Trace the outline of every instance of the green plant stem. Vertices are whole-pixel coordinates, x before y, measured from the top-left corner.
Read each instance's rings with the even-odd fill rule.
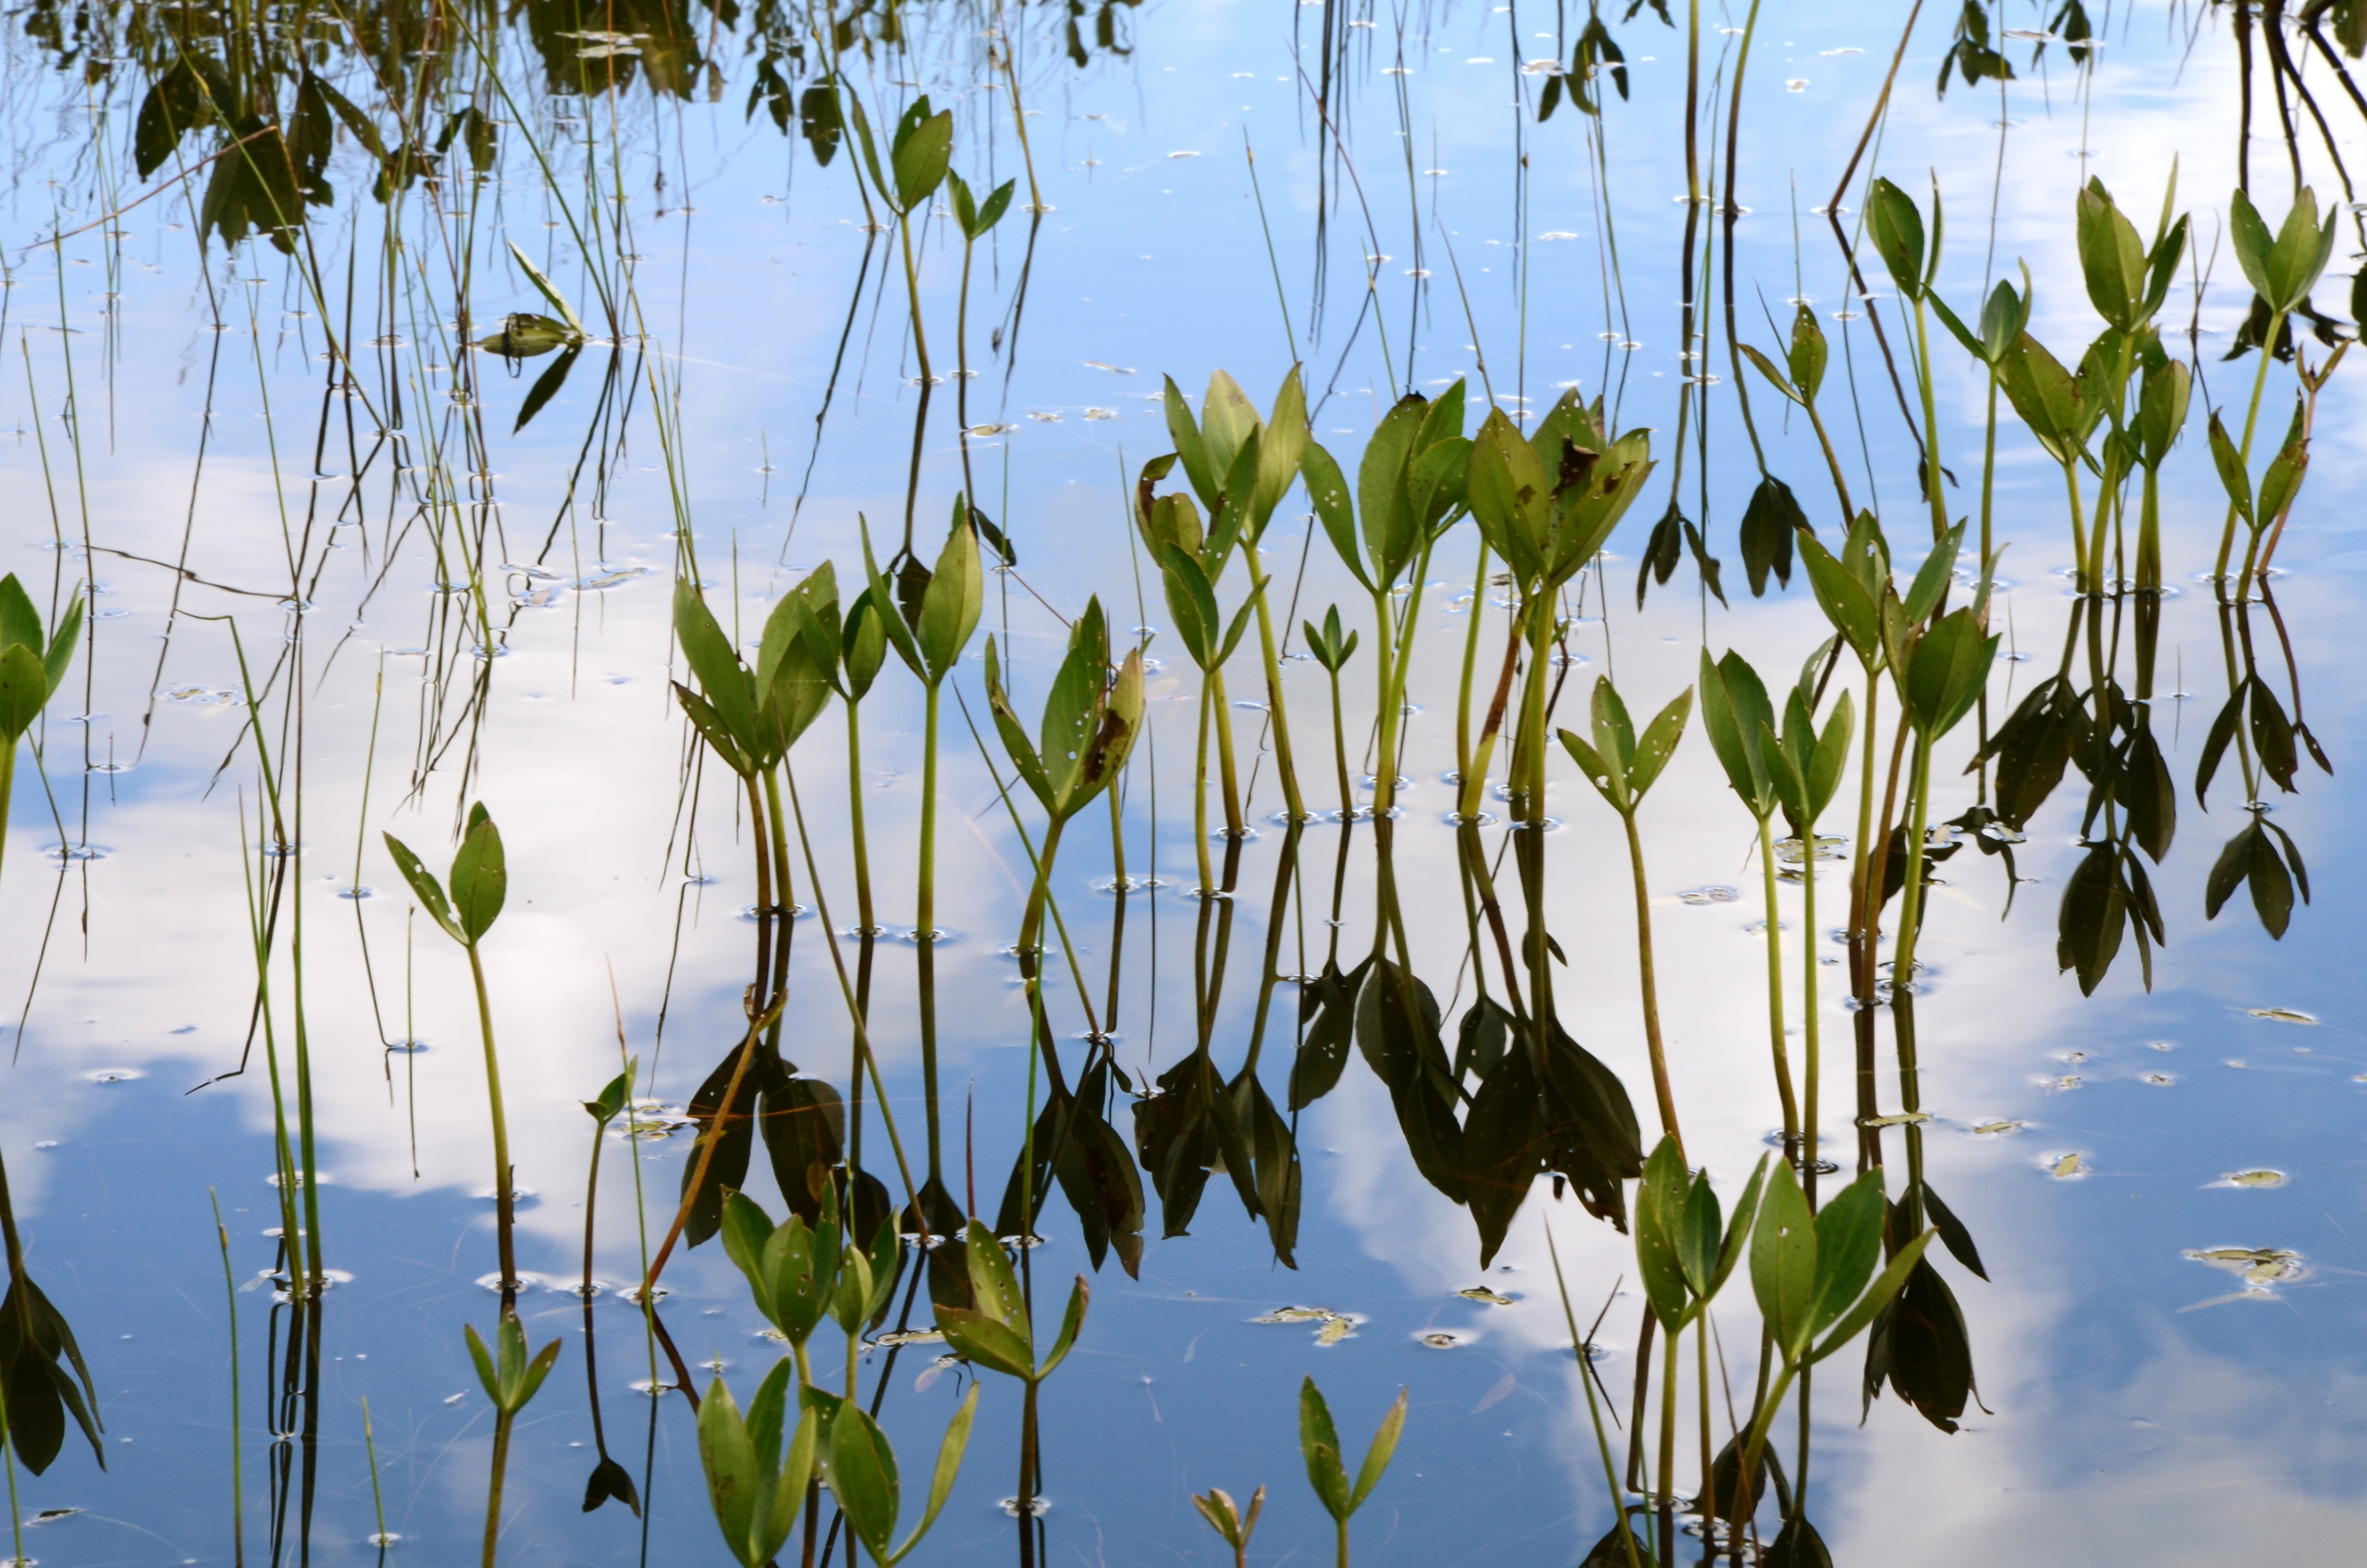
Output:
[[[1662,1563],[1675,1563],[1674,1472],[1677,1431],[1678,1379],[1681,1363],[1681,1334],[1673,1327],[1664,1334],[1663,1376],[1658,1466],[1655,1488]]]
[[[1226,834],[1229,841],[1239,842],[1246,837],[1238,782],[1230,704],[1221,668],[1206,671],[1206,684],[1217,741],[1225,815]]]
[[[1471,706],[1488,572],[1491,554],[1484,541],[1479,544],[1470,609],[1470,620],[1467,628],[1457,711],[1456,751],[1460,797],[1469,793],[1468,787],[1474,763],[1471,726]]]
[[[221,1215],[218,1195],[209,1187],[222,1263],[228,1316],[228,1353],[232,1452],[234,1563],[243,1564],[243,1450],[240,1402],[242,1387],[240,1362],[237,1302],[237,1282],[231,1260],[227,1232]],[[16,1261],[12,1222],[9,1227],[11,1271]],[[0,1170],[0,1196],[6,1193],[5,1172]],[[21,1535],[17,1541],[17,1560],[23,1561]],[[5,1427],[5,1413],[0,1411],[0,1429]],[[368,1419],[365,1401],[364,1409],[366,1434]],[[384,1533],[382,1508],[381,1533]]]
[[[1980,530],[1980,557],[1984,577],[1994,568],[1992,526],[2000,383],[1995,366],[1991,365],[1988,377]]]
[[[1816,903],[1817,854],[1815,824],[1811,820],[1803,833],[1804,936],[1802,946],[1804,1015],[1804,1073],[1801,1138],[1801,1171],[1804,1190],[1811,1210],[1815,1208],[1819,1140],[1820,1076],[1821,1068],[1817,928]]]
[[[911,213],[899,213],[898,231],[906,280],[914,343],[918,370],[918,394],[904,516],[903,552],[911,553],[917,491],[924,446],[926,423],[933,388],[932,369],[925,336],[916,264],[911,240]],[[881,608],[893,614],[893,605]]]
[[[1914,736],[1910,779],[1909,820],[1897,954],[1894,963],[1894,997],[1912,981],[1922,915],[1924,840],[1928,826],[1931,737],[1919,731]],[[1905,1109],[1917,1109],[1911,1103]]]
[[[1353,824],[1356,811],[1353,789],[1347,758],[1339,672],[1334,667],[1328,670],[1333,733],[1342,825],[1345,827]]]
[[[1630,1525],[1595,1390],[1593,1378],[1588,1359],[1589,1345],[1575,1323],[1551,1227],[1545,1226],[1549,1253],[1579,1370],[1610,1499],[1629,1568],[1642,1568],[1639,1551]]]
[[[1856,515],[1849,493],[1843,468],[1813,400],[1804,400],[1803,403],[1828,466],[1842,510],[1842,525],[1845,531]]]
[[[1039,1379],[1032,1377],[1024,1381],[1018,1502],[1018,1523],[1020,1539],[1020,1559],[1023,1568],[1034,1568],[1036,1524],[1033,1504],[1039,1483],[1040,1442],[1039,1434]],[[1343,1525],[1341,1565],[1345,1566],[1344,1523]]]
[[[1209,789],[1208,763],[1211,695],[1211,683],[1203,678],[1198,720],[1197,758],[1195,777],[1194,828],[1200,896],[1203,899],[1213,897],[1218,890],[1211,859],[1207,804]]]
[[[501,1411],[496,1414],[494,1444],[489,1490],[487,1518],[482,1551],[482,1568],[494,1568],[508,1452],[514,1417],[510,1412]],[[506,1302],[505,1310],[514,1310],[514,1306]]]
[[[2249,473],[2251,454],[2273,347],[2284,328],[2287,312],[2277,312],[2273,315],[2261,349],[2239,451],[2245,472]],[[2226,577],[2239,511],[2231,499],[2214,568],[2215,579],[2223,581]]]
[[[375,1453],[374,1431],[365,1396],[362,1398],[361,1406],[365,1443],[365,1453],[370,1478],[380,1561],[383,1561],[388,1541],[383,1507],[383,1489]],[[242,1560],[242,1552],[233,1560]]]
[[[1269,604],[1268,589],[1272,579],[1260,567],[1254,543],[1243,552],[1252,577],[1252,593],[1259,636],[1274,744],[1275,762],[1289,815],[1293,825],[1308,821],[1296,773],[1277,649]]]
[[[489,992],[478,945],[472,941],[466,946],[480,1022],[496,1167],[497,1242],[501,1274],[501,1309],[503,1316],[515,1316],[518,1278],[514,1256],[514,1194],[506,1114]],[[495,1494],[498,1501],[500,1454],[507,1450],[507,1417],[497,1445]],[[491,1561],[492,1524],[489,1523],[486,1561]]]
[[[941,1185],[941,1116],[934,979],[935,835],[937,811],[940,683],[928,682],[925,704],[923,797],[921,811],[916,937],[924,983],[920,989],[919,1029],[924,1098],[927,1182],[933,1185]],[[891,605],[882,613],[896,613]]]
[[[1935,543],[1948,536],[1946,498],[1937,431],[1936,407],[1924,290],[1917,290],[1913,300],[1915,328],[1916,374],[1923,413],[1927,498],[1931,515],[1932,537]]]
[[[874,913],[864,813],[859,704],[851,698],[845,702],[847,727],[847,759],[851,843],[859,925],[865,939],[879,935]]]
[[[1767,1434],[1793,1379],[1802,1369],[1786,1360],[1777,1375],[1774,1383],[1753,1417],[1741,1455],[1743,1476],[1754,1475],[1764,1451]]]
[[[1800,1134],[1800,1118],[1785,1035],[1782,960],[1777,889],[1778,882],[1770,817],[1758,818],[1758,836],[1763,873],[1771,1057],[1782,1111],[1787,1150],[1795,1148]]]
[[[1335,1519],[1336,1555],[1335,1559],[1336,1568],[1350,1568],[1348,1519],[1344,1516]]]
[[[1049,819],[1020,929],[1017,957],[1024,983],[1024,1000],[1030,1015],[1030,1078],[1020,1170],[1022,1186],[1022,1246],[1034,1235],[1037,1199],[1034,1188],[1036,1104],[1035,1099],[1036,1066],[1049,1047],[1049,1026],[1042,1004],[1041,950],[1043,916],[1053,864],[1067,819],[1055,815]]]
[[[1630,861],[1638,935],[1638,962],[1645,1026],[1656,1098],[1664,1133],[1676,1141],[1682,1157],[1683,1147],[1664,1047],[1657,996],[1648,888],[1643,848],[1633,810],[1621,812]]]

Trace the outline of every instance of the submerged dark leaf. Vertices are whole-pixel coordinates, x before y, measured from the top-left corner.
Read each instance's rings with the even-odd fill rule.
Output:
[[[1455,1202],[1464,1202],[1462,1129],[1454,1116],[1460,1098],[1440,1035],[1437,1005],[1427,986],[1415,975],[1387,959],[1372,959],[1357,1005],[1355,1037],[1360,1052],[1388,1088],[1410,1155],[1425,1180]]]
[[[1638,608],[1642,609],[1649,583],[1666,584],[1682,559],[1687,525],[1672,498],[1665,513],[1654,526],[1643,554],[1637,578],[1636,592]]]
[[[44,1473],[62,1447],[68,1415],[80,1429],[102,1470],[106,1466],[94,1384],[69,1326],[28,1275],[18,1274],[0,1308],[0,1398],[9,1421],[9,1446],[34,1475]]]
[[[1784,481],[1771,474],[1761,477],[1739,525],[1739,543],[1749,586],[1753,597],[1764,596],[1771,574],[1780,585],[1788,587],[1792,569],[1795,530],[1812,530],[1797,499]]]
[[[718,1233],[721,1226],[724,1195],[744,1187],[753,1148],[757,1101],[780,1065],[759,1058],[750,1063],[728,1108],[723,1105],[741,1055],[741,1046],[736,1043],[695,1093],[687,1109],[700,1132],[685,1167],[681,1188],[686,1196],[698,1172],[700,1152],[711,1139],[716,1149],[692,1203],[684,1233],[685,1241],[694,1248]]]
[[[1863,1398],[1868,1407],[1885,1384],[1943,1432],[1952,1433],[1976,1388],[1968,1335],[1960,1308],[1949,1285],[1928,1259],[1918,1259],[1896,1297],[1876,1318],[1869,1334]]]
[[[581,1511],[588,1513],[596,1510],[611,1499],[624,1503],[637,1518],[641,1512],[639,1497],[631,1473],[617,1461],[603,1455],[587,1482]]]
[[[1809,1521],[1803,1516],[1787,1520],[1776,1537],[1759,1559],[1763,1568],[1834,1568],[1829,1551]]]
[[[513,425],[514,436],[558,394],[580,355],[580,347],[571,346],[538,377],[523,403]]]
[[[1357,999],[1371,963],[1369,958],[1343,975],[1336,962],[1327,962],[1320,977],[1302,987],[1300,1005],[1301,1037],[1290,1079],[1289,1109],[1298,1111],[1329,1093],[1339,1080],[1353,1039]]]

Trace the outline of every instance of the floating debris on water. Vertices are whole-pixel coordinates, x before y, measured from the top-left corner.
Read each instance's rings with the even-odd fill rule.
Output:
[[[1433,1330],[1420,1333],[1415,1336],[1417,1343],[1428,1348],[1438,1349],[1450,1349],[1464,1346],[1474,1343],[1476,1336],[1470,1333],[1453,1330]]]
[[[1868,1131],[1924,1124],[1934,1119],[1931,1114],[1920,1111],[1915,1111],[1859,1118],[1857,1125]]]
[[[2092,1173],[2093,1168],[2077,1151],[2065,1151],[2041,1156],[2041,1166],[2051,1177],[2059,1180],[2078,1179]]]
[[[867,1343],[878,1348],[894,1348],[901,1346],[943,1343],[945,1337],[941,1331],[934,1328],[909,1328],[881,1333]]]
[[[1502,1294],[1484,1285],[1467,1288],[1453,1292],[1461,1298],[1498,1307],[1507,1307],[1515,1304],[1515,1299]]]
[[[2256,1167],[2223,1174],[2219,1181],[2206,1185],[2213,1187],[2226,1187],[2245,1189],[2263,1189],[2278,1187],[2287,1184],[2289,1178],[2286,1172],[2269,1167]]]
[[[2247,1009],[2248,1016],[2260,1020],[2302,1025],[2318,1025],[2322,1021],[2307,1012],[2278,1007]]]

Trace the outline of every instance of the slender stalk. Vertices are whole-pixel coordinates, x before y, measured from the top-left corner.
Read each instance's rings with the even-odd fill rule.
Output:
[[[1664,1131],[1677,1141],[1681,1156],[1684,1149],[1665,1059],[1657,997],[1648,889],[1642,843],[1632,811],[1621,813],[1630,859],[1637,926],[1640,983],[1646,1040],[1656,1096]]]
[[[230,1258],[228,1235],[221,1215],[218,1195],[209,1187],[223,1271],[228,1316],[234,1545],[234,1564],[243,1564],[243,1448],[240,1402],[241,1393],[237,1303],[237,1282]],[[23,1560],[21,1537],[17,1559]],[[365,1434],[367,1428],[366,1402],[365,1406]],[[5,1178],[0,1176],[0,1187],[5,1187]],[[0,1412],[0,1422],[5,1422],[5,1414]]]
[[[916,935],[923,981],[920,996],[919,1028],[924,1094],[927,1180],[931,1185],[941,1185],[941,1129],[936,1027],[934,989],[934,882],[938,779],[939,684],[928,683],[925,704],[923,794],[921,808]]]
[[[1936,405],[1924,291],[1918,290],[1914,298],[1915,369],[1923,413],[1927,498],[1931,515],[1932,538],[1936,543],[1948,534],[1946,499],[1943,488],[1945,481],[1937,435]]]
[[[478,945],[472,941],[466,945],[480,1022],[496,1167],[497,1240],[501,1276],[501,1311],[503,1316],[515,1316],[518,1280],[514,1253],[514,1190],[506,1115],[489,993]],[[505,1416],[497,1443],[495,1499],[498,1504],[500,1454],[506,1452],[507,1421]],[[493,1524],[488,1522],[487,1562],[491,1560]]]
[[[497,1412],[486,1522],[481,1559],[482,1568],[494,1568],[507,1459],[514,1417],[508,1411]],[[511,1304],[506,1301],[505,1310],[513,1310]]]
[[[2273,347],[2284,328],[2286,312],[2274,312],[2261,348],[2239,451],[2247,473]],[[2231,499],[2214,568],[2215,580],[2225,580],[2238,515]]]
[[[1782,1111],[1787,1150],[1795,1149],[1800,1134],[1799,1112],[1786,1041],[1783,996],[1783,978],[1776,869],[1770,817],[1758,819],[1759,850],[1762,864],[1767,947],[1769,1015],[1771,1056]]]
[[[1244,551],[1252,579],[1252,593],[1260,643],[1274,744],[1275,763],[1289,816],[1293,825],[1308,821],[1296,773],[1277,648],[1269,604],[1268,587],[1272,579],[1258,566],[1256,547],[1253,544]]]
[[[1662,1563],[1675,1562],[1674,1472],[1677,1431],[1678,1378],[1681,1365],[1681,1334],[1673,1329],[1664,1334],[1658,1470],[1655,1488]]]

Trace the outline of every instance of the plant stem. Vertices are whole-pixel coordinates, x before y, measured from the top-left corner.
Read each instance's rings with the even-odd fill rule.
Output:
[[[1664,1131],[1677,1142],[1681,1157],[1684,1149],[1666,1063],[1658,1007],[1647,881],[1642,846],[1633,810],[1621,813],[1630,859],[1637,926],[1639,969],[1645,1025],[1655,1093]]]
[[[1274,744],[1275,762],[1290,819],[1295,825],[1308,820],[1296,775],[1277,650],[1268,600],[1269,575],[1263,572],[1258,562],[1256,547],[1253,542],[1243,553],[1252,578],[1252,590],[1263,660]]]
[[[916,933],[923,981],[920,997],[919,1028],[924,1092],[927,1180],[930,1185],[941,1184],[941,1125],[934,975],[935,845],[938,778],[939,683],[933,681],[926,686],[923,794],[919,836],[919,859]]]
[[[1785,1037],[1781,945],[1777,890],[1778,883],[1770,817],[1758,818],[1759,849],[1762,864],[1766,928],[1771,1049],[1780,1101],[1788,1152],[1795,1149],[1800,1133],[1799,1113]]]
[[[514,1195],[506,1115],[489,993],[478,945],[472,941],[466,945],[480,1021],[496,1167],[497,1239],[501,1275],[501,1311],[503,1316],[515,1316],[518,1280],[514,1256]],[[495,1496],[498,1501],[500,1454],[507,1450],[507,1416],[497,1444]],[[491,1561],[492,1526],[489,1522],[487,1562]]]
[[[482,1552],[482,1568],[494,1568],[505,1482],[506,1469],[514,1417],[508,1411],[497,1412],[488,1504],[488,1509]],[[505,1311],[514,1310],[512,1304],[505,1301]]]

